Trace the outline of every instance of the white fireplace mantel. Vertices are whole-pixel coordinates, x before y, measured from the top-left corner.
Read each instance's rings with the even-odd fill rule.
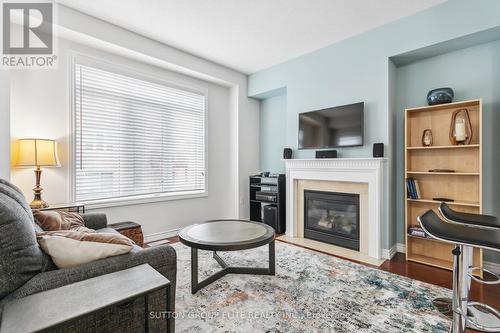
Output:
[[[335,159],[285,159],[287,182],[287,197],[286,201],[287,205],[286,218],[286,235],[290,237],[297,237],[297,231],[295,230],[296,222],[296,184],[298,180],[309,180],[332,181],[359,183],[368,184],[368,256],[377,259],[381,259],[382,255],[381,226],[383,207],[384,184],[383,181],[384,169],[386,158],[337,158]]]

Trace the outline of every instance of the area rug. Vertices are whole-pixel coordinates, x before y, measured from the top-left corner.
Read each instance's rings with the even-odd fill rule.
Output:
[[[382,332],[448,332],[449,322],[432,307],[432,300],[436,297],[450,297],[450,290],[428,284],[281,242],[276,242],[276,276],[236,275],[230,274],[192,295],[190,287],[190,249],[180,243],[174,244],[178,257],[176,309],[176,332]],[[220,254],[229,265],[266,267],[267,263],[267,245],[258,249],[236,252],[221,252]],[[219,266],[208,251],[199,251],[200,279],[218,270]]]

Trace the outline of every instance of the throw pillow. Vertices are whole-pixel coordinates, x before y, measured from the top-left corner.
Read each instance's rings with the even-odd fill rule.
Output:
[[[120,234],[108,233],[93,233],[70,230],[62,230],[60,231],[50,231],[37,234],[38,243],[44,252],[51,256],[52,260],[58,268],[64,268],[77,266],[100,259],[125,254],[131,251],[135,242]]]
[[[74,212],[58,211],[34,211],[33,213],[35,220],[40,227],[45,231],[49,231],[68,230],[80,228],[85,228],[84,223],[83,217],[79,214]]]

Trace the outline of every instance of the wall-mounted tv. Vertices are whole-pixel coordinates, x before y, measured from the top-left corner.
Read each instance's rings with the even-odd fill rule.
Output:
[[[298,149],[311,149],[332,148],[362,146],[364,133],[364,102],[328,108],[299,114],[299,122],[298,145]]]

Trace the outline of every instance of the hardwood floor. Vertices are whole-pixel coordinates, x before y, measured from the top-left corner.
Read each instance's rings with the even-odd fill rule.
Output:
[[[394,258],[385,262],[379,269],[432,284],[452,289],[452,275],[450,271],[412,262],[405,261],[405,255],[398,252]],[[470,298],[473,300],[482,302],[490,305],[500,310],[500,289],[498,285],[489,285],[479,284],[473,281],[472,284]]]
[[[452,285],[452,275],[450,271],[405,260],[405,255],[402,253],[398,253],[390,260],[386,260],[379,268],[381,270],[407,277],[435,285],[451,289]],[[470,296],[471,300],[482,302],[492,306],[497,309],[500,309],[500,287],[497,285],[482,285],[473,281],[472,283]],[[172,237],[168,239],[170,243],[174,243],[179,242],[178,237]],[[345,260],[350,260],[345,258],[341,258]],[[477,332],[469,330],[468,332]],[[324,253],[330,255],[332,254]],[[356,262],[362,264],[364,263]]]
[[[386,260],[379,269],[389,272],[404,276],[421,281],[451,289],[452,285],[452,275],[450,271],[412,262],[406,261],[404,253],[398,253],[390,260]],[[494,307],[495,309],[500,309],[500,289],[498,285],[489,285],[479,284],[473,281],[472,282],[470,296],[471,300],[482,302]],[[474,330],[466,331],[472,333],[479,332]]]

